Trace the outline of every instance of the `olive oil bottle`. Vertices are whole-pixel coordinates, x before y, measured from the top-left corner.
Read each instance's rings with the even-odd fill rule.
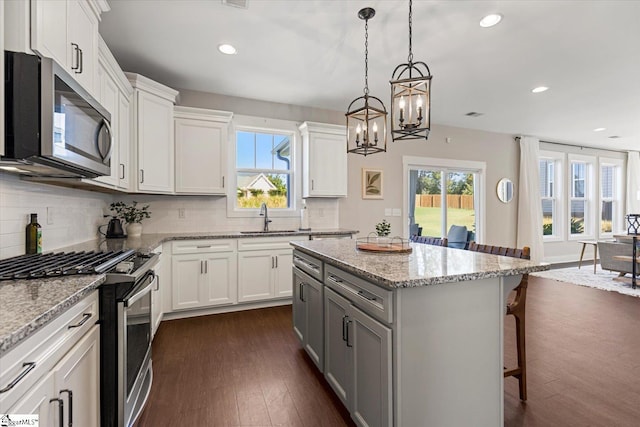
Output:
[[[32,213],[30,216],[31,221],[26,227],[26,254],[31,254],[42,253],[42,230],[41,226],[37,223],[37,214]]]

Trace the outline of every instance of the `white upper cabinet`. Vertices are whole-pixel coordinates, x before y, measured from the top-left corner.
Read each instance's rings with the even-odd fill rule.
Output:
[[[347,178],[346,126],[308,122],[304,122],[299,128],[302,135],[303,150],[303,197],[347,197]]]
[[[159,193],[170,194],[174,193],[174,131],[173,110],[178,92],[138,74],[125,73],[134,88],[133,108],[134,146],[137,146],[137,168],[136,191],[146,193]]]
[[[98,57],[98,20],[102,10],[99,3],[89,0],[72,0],[62,1],[40,0],[31,0],[31,20],[30,24],[31,44],[31,49],[44,57],[52,58],[61,65],[89,92],[97,96],[99,89],[96,84]]]
[[[98,102],[110,112],[113,143],[114,145],[111,152],[111,175],[96,178],[95,181],[124,190],[131,190],[131,180],[130,147],[131,122],[130,118],[131,110],[130,106],[133,90],[131,85],[115,59],[101,37],[99,43],[99,53],[97,79]]]
[[[232,117],[232,113],[228,112],[176,106],[174,109],[175,127],[175,192],[181,194],[201,194],[226,195],[226,187],[229,181],[226,177],[227,173],[227,161],[228,127]]]

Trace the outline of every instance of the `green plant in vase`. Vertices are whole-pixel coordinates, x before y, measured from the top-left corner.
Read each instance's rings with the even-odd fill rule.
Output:
[[[141,222],[145,219],[149,219],[152,213],[148,210],[150,205],[146,205],[139,208],[137,202],[133,201],[131,205],[128,205],[123,202],[115,202],[110,204],[110,210],[115,212],[115,216],[125,221],[128,235],[133,237],[142,235],[142,227]]]

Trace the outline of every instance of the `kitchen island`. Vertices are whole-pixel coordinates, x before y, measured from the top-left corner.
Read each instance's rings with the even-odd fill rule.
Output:
[[[358,425],[378,426],[503,426],[503,322],[508,292],[517,286],[523,274],[550,269],[549,266],[525,260],[413,243],[411,254],[377,254],[358,251],[354,241],[310,241],[292,242],[294,249],[294,329],[309,354]]]

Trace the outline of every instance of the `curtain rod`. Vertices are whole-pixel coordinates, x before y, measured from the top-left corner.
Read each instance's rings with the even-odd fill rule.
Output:
[[[564,143],[563,143],[548,141],[539,140],[539,142],[547,144],[559,145],[564,146],[583,149],[591,149],[600,150],[619,153],[626,154],[628,154],[628,151],[617,150],[613,149],[608,149],[596,147],[582,146]],[[517,136],[513,138],[517,141],[518,141],[522,138],[518,136]]]

